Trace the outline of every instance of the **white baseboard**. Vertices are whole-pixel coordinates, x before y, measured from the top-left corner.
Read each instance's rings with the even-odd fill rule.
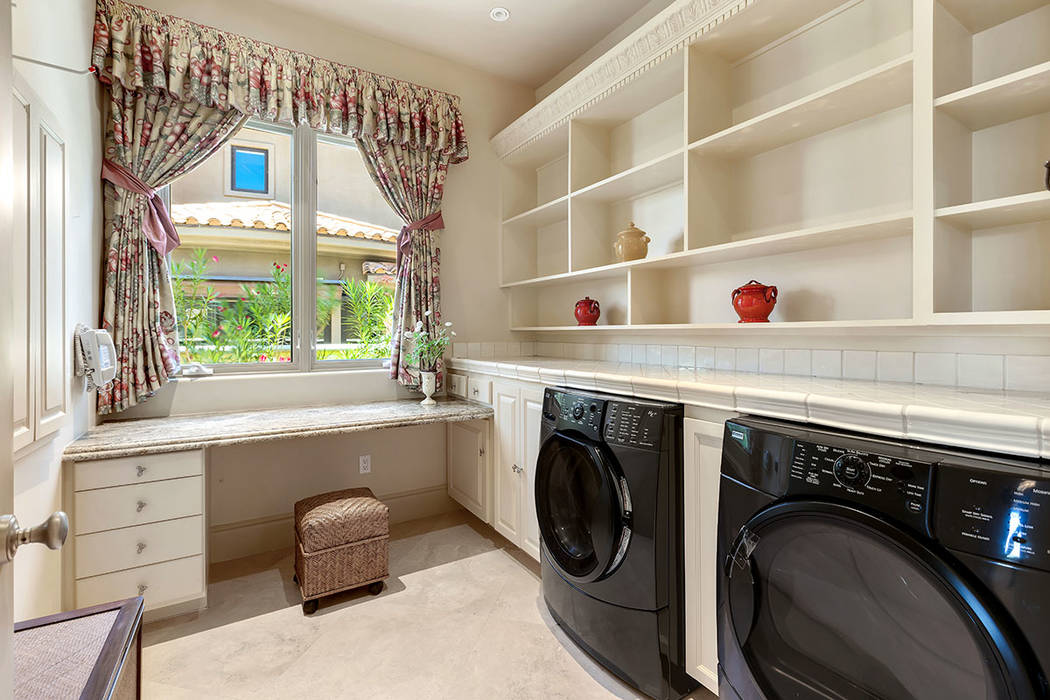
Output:
[[[287,513],[213,526],[209,527],[209,544],[208,555],[209,563],[221,562],[285,548],[291,548],[294,542],[292,514]],[[440,514],[456,510],[460,507],[448,496],[446,483],[433,487],[389,494],[376,494],[378,498],[388,505],[391,524]]]

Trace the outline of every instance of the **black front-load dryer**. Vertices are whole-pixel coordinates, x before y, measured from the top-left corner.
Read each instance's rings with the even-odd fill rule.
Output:
[[[1040,462],[940,449],[763,419],[743,418],[726,422],[719,493],[718,600],[720,698],[751,699],[1023,700],[1048,697],[1045,672],[1050,666],[1050,471]]]
[[[544,597],[552,616],[573,640],[624,681],[655,698],[679,698],[697,686],[684,672],[683,585],[681,488],[682,471],[682,407],[677,405],[548,387],[545,393],[540,443],[535,474],[535,505],[541,537],[541,562]]]

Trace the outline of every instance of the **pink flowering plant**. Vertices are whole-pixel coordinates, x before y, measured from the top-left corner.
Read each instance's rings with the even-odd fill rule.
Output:
[[[407,333],[409,340],[409,349],[407,355],[410,365],[415,367],[422,371],[436,371],[438,363],[444,355],[446,349],[456,333],[451,330],[452,323],[437,324],[432,331],[425,330],[423,320],[418,320],[413,331]],[[432,314],[428,310],[423,316],[428,317]]]

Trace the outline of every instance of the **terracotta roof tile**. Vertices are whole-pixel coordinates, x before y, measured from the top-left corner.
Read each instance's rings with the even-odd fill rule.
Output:
[[[231,201],[172,204],[171,210],[172,221],[177,225],[249,228],[284,231],[290,230],[291,212],[288,204],[275,201],[260,200],[256,201]],[[322,236],[345,237],[395,243],[398,234],[397,230],[333,214],[317,212],[317,234]]]

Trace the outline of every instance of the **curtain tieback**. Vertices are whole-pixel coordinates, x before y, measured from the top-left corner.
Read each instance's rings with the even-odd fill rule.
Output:
[[[408,251],[410,247],[410,232],[416,230],[440,230],[445,228],[441,211],[439,210],[415,222],[405,224],[402,228],[397,238],[397,248],[396,267],[400,269],[402,258]]]
[[[143,232],[153,248],[163,257],[179,246],[180,238],[160,196],[124,166],[108,159],[103,159],[101,178],[121,188],[147,197],[148,208],[142,223]]]

